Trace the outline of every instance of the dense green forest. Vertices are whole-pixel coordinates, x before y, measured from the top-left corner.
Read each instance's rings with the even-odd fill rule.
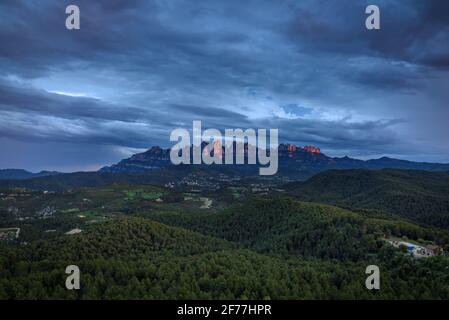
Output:
[[[263,253],[277,253],[298,255],[329,259],[350,260],[356,261],[378,251],[384,244],[381,238],[394,236],[398,237],[406,236],[412,239],[422,239],[432,241],[443,245],[449,243],[449,233],[444,231],[421,227],[400,220],[384,219],[353,212],[332,206],[313,203],[304,203],[293,199],[276,197],[268,199],[253,199],[242,205],[235,206],[219,214],[203,214],[205,215],[176,213],[170,214],[145,214],[146,217],[169,224],[176,225],[243,244],[250,248]]]
[[[70,299],[74,298],[93,299],[159,299],[163,298],[174,299],[219,299],[346,299],[449,298],[449,288],[448,257],[439,257],[428,260],[415,260],[404,256],[391,248],[383,247],[373,256],[356,262],[333,260],[300,259],[294,254],[286,256],[274,254],[262,254],[227,241],[204,236],[197,233],[138,218],[120,218],[108,222],[76,236],[46,241],[38,241],[23,247],[2,247],[0,262],[0,297],[19,299]],[[364,286],[365,268],[368,263],[377,263],[382,269],[382,290],[369,292]],[[82,273],[82,287],[78,292],[64,289],[65,267],[70,264],[78,264]]]
[[[331,206],[300,202],[289,198],[268,199],[255,199],[215,214],[149,213],[141,217],[126,217],[114,218],[104,223],[91,225],[81,234],[31,242],[25,245],[4,245],[0,247],[0,298],[27,299],[181,299],[391,299],[418,299],[449,298],[449,257],[443,256],[420,260],[414,259],[387,245],[380,237],[399,234],[447,243],[447,234],[441,230],[436,240],[432,230],[372,217]],[[382,270],[382,290],[370,291],[365,288],[365,267],[371,264],[377,264]],[[78,291],[65,290],[65,266],[77,264],[82,272],[82,288]],[[165,221],[164,225],[153,220]]]

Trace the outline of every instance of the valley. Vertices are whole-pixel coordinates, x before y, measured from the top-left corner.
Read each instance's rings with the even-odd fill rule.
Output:
[[[370,171],[348,170],[319,174],[304,182],[284,183],[268,179],[244,178],[228,181],[219,175],[198,175],[188,183],[171,184],[112,183],[94,187],[85,186],[54,191],[23,188],[2,189],[0,197],[0,227],[3,235],[0,241],[0,298],[33,299],[290,299],[449,299],[449,231],[444,224],[428,224],[425,219],[417,219],[418,209],[427,206],[428,198],[422,198],[422,206],[417,205],[413,214],[407,214],[393,206],[386,206],[381,197],[364,197],[368,202],[357,202],[343,196],[347,192],[356,195],[363,191],[374,194],[378,184],[387,191],[392,189],[385,184],[385,176],[394,178],[395,194],[408,193],[411,185],[424,187],[428,195],[445,199],[445,173],[413,172],[404,170]],[[65,265],[77,264],[82,271],[82,288],[77,292],[64,290]],[[369,291],[364,287],[365,267],[371,264],[378,265],[382,271],[382,291]],[[403,247],[412,245],[423,254],[430,249],[432,253],[422,258]],[[444,206],[437,206],[433,212],[444,219],[448,215]],[[356,185],[347,175],[356,175],[361,191],[352,191]],[[215,188],[197,182],[200,176],[206,178]],[[343,187],[339,185],[339,175],[345,175]],[[20,229],[18,238],[11,232]],[[398,183],[405,179],[409,183]]]

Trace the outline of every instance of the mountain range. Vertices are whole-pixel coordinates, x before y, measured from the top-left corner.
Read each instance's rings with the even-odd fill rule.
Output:
[[[381,169],[385,168],[408,169],[435,171],[449,171],[449,164],[419,162],[415,162],[384,157],[365,161],[348,157],[330,157],[321,152],[319,148],[311,146],[300,147],[293,144],[280,144],[278,149],[279,165],[279,173],[301,179],[305,179],[319,172],[334,169]],[[136,154],[113,165],[104,167],[99,170],[100,172],[117,173],[144,172],[173,166],[170,160],[170,149],[164,149],[158,146],[154,146],[145,152]],[[252,174],[256,172],[254,166],[250,165],[234,165],[239,174]],[[245,158],[247,154],[247,145],[245,145]],[[195,165],[204,167],[206,165]],[[220,170],[220,166],[215,166]]]
[[[309,146],[300,147],[293,144],[280,144],[278,149],[279,165],[278,176],[290,177],[294,180],[305,180],[319,172],[336,169],[405,169],[435,171],[449,171],[449,164],[422,162],[416,162],[385,157],[369,160],[361,160],[348,157],[331,157],[321,152],[320,148]],[[164,149],[158,146],[154,146],[144,152],[135,154],[130,157],[110,166],[103,167],[97,172],[102,173],[140,174],[145,173],[154,173],[162,169],[173,170],[175,166],[170,162],[170,149]],[[235,165],[231,166],[215,165],[178,165],[177,171],[191,171],[194,167],[218,173],[225,173],[229,175],[248,176],[258,175],[258,166],[252,165]],[[58,175],[61,173],[54,171],[43,171],[34,173],[21,169],[6,169],[0,171],[0,180],[20,180],[38,178]],[[245,143],[245,162],[246,164],[248,147]],[[224,153],[224,148],[222,148],[222,156]],[[203,144],[203,149],[207,144]]]
[[[49,176],[59,174],[59,172],[53,171],[41,171],[37,173],[33,173],[23,169],[2,169],[4,170],[0,170],[0,179],[14,179],[19,180],[26,179]]]
[[[113,165],[104,167],[96,172],[85,172],[63,173],[45,171],[34,173],[19,169],[12,169],[0,170],[0,189],[20,187],[42,190],[52,190],[56,191],[80,187],[93,187],[116,183],[156,184],[162,185],[199,172],[203,175],[219,179],[236,178],[259,178],[259,165],[173,165],[170,160],[170,149],[164,149],[158,146],[154,146],[144,152],[136,154]],[[319,148],[311,146],[300,147],[292,144],[280,144],[278,149],[279,167],[278,173],[274,176],[268,176],[268,179],[273,179],[283,183],[290,181],[301,181],[306,180],[318,173],[330,170],[365,169],[372,169],[376,170],[388,168],[393,169],[421,170],[437,172],[449,171],[449,164],[415,162],[384,157],[365,161],[348,157],[331,157],[321,152]]]

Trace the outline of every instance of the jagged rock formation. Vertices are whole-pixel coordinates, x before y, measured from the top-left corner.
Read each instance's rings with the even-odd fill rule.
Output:
[[[313,146],[306,146],[302,147],[292,144],[285,144],[281,143],[278,148],[279,166],[279,174],[290,175],[302,178],[313,174],[319,172],[331,169],[380,169],[385,168],[410,169],[436,171],[449,171],[449,164],[428,163],[424,163],[401,160],[384,157],[367,161],[355,159],[347,157],[330,157],[321,152],[320,148]],[[135,172],[145,172],[168,167],[173,166],[170,160],[170,149],[164,149],[158,146],[154,146],[145,152],[136,154],[131,157],[111,166],[103,167],[100,172],[124,173]],[[204,142],[201,147],[201,152],[205,153],[209,152],[212,156],[218,152],[220,160],[225,158],[225,147],[216,143],[210,146]],[[250,169],[255,166],[244,165],[240,165],[238,172],[240,175],[246,171],[251,172],[255,171]],[[244,144],[245,164],[248,156],[248,144]],[[215,170],[221,170],[230,169],[229,166],[213,166]],[[192,147],[190,153],[192,159]]]

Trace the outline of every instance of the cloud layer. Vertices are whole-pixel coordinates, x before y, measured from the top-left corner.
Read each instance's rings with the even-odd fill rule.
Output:
[[[178,127],[191,127],[192,120],[202,120],[205,127],[226,128],[279,128],[281,140],[302,144],[316,144],[329,154],[368,157],[386,155],[418,160],[449,162],[449,107],[449,3],[443,0],[423,1],[376,1],[381,11],[381,31],[367,31],[364,26],[366,1],[219,1],[162,1],[118,0],[38,1],[3,0],[0,4],[0,167],[23,167],[34,170],[46,169],[77,170],[96,168],[154,144],[170,147],[169,132]],[[76,3],[81,9],[81,31],[68,31],[65,27],[65,6]]]

